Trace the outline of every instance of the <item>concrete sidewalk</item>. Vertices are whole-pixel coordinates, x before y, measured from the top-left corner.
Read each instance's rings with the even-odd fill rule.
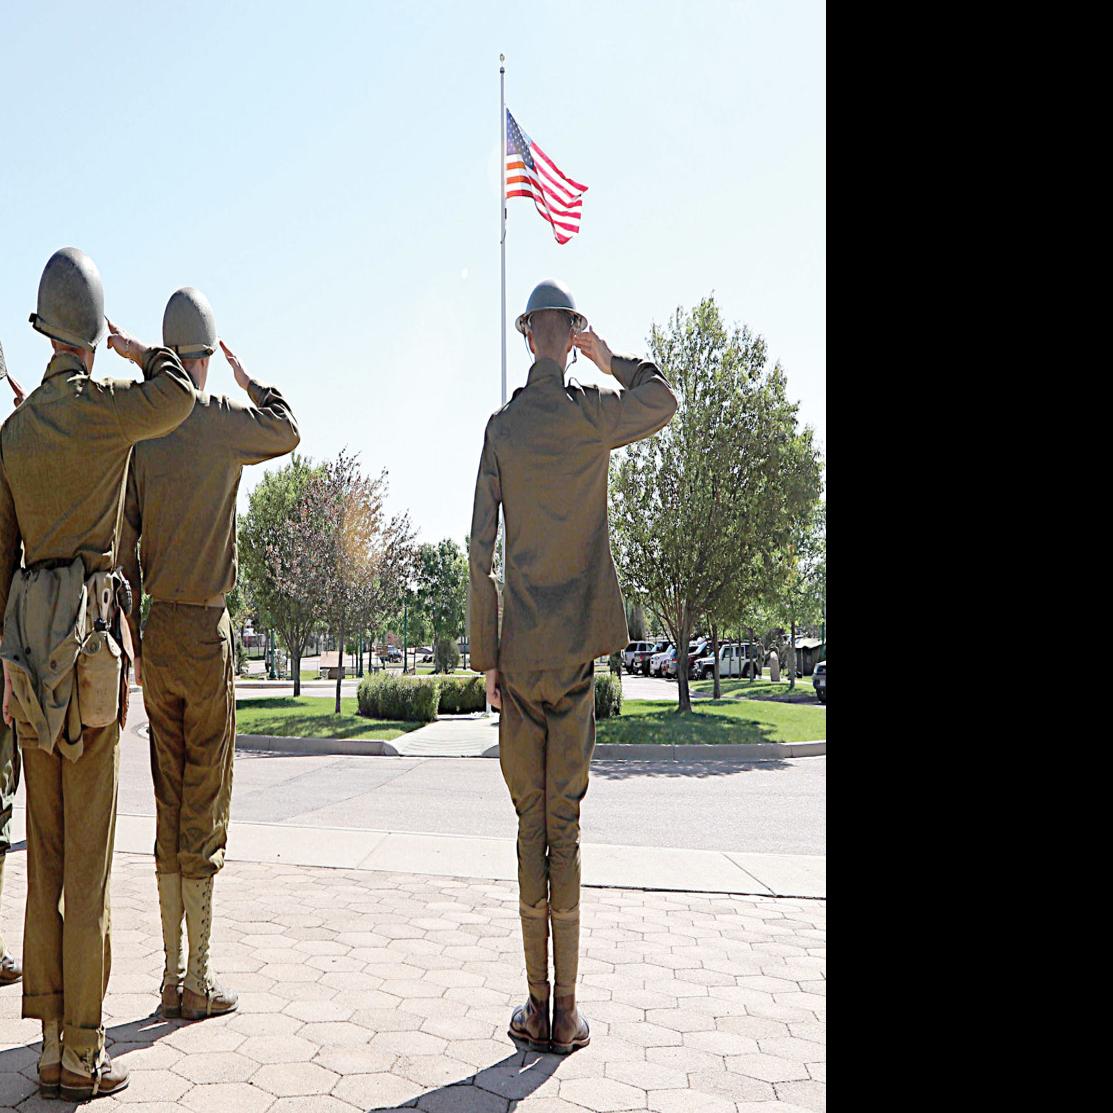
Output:
[[[815,1113],[825,1108],[825,903],[756,897],[585,890],[579,1000],[592,1025],[592,1045],[568,1058],[519,1049],[505,1035],[510,1009],[525,996],[515,883],[232,861],[217,881],[213,961],[221,980],[241,993],[239,1013],[194,1024],[154,1016],[162,961],[157,893],[151,855],[117,853],[112,880],[113,968],[104,1010],[110,1053],[132,1070],[130,1089],[89,1106],[94,1110],[212,1113],[366,1113],[418,1108],[426,1113]],[[78,1106],[36,1097],[39,1022],[21,1019],[19,986],[0,989],[0,1111],[76,1113]],[[2,920],[12,949],[21,951],[26,855],[18,848],[9,855]]]
[[[231,861],[312,866],[508,881],[517,879],[515,840],[347,828],[231,821],[227,858]],[[810,898],[826,898],[826,856],[752,853],[598,844],[583,845],[583,883],[590,887]],[[120,852],[150,854],[154,841],[154,816],[121,814],[117,818],[116,845]],[[25,836],[25,809],[17,807],[13,815],[13,840],[21,842]]]

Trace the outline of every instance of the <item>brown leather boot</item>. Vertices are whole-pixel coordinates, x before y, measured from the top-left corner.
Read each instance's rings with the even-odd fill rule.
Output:
[[[163,986],[161,993],[160,1013],[162,1017],[170,1019],[175,1018],[180,1018],[182,1014],[182,987],[175,985]]]
[[[527,1043],[533,1051],[549,1051],[550,1034],[549,995],[540,998],[531,993],[526,1003],[516,1008],[512,1014],[508,1031],[510,1037]]]
[[[39,1065],[39,1095],[46,1099],[55,1099],[59,1097],[60,1093],[61,1063],[55,1063],[48,1065]]]
[[[213,984],[206,994],[197,993],[187,987],[183,988],[181,1000],[181,1016],[188,1020],[199,1020],[231,1013],[238,1009],[238,994]]]
[[[4,953],[0,959],[0,985],[8,985],[20,982],[23,975],[22,966],[19,960],[9,953]]]
[[[576,1006],[575,993],[565,996],[555,996],[553,1016],[551,1050],[554,1054],[567,1055],[590,1044],[590,1032],[589,1025]]]
[[[129,1073],[126,1067],[113,1062],[106,1054],[104,1060],[99,1070],[93,1075],[78,1074],[62,1066],[60,1073],[60,1095],[64,1101],[81,1102],[118,1093],[129,1085]]]
[[[58,1020],[42,1021],[42,1050],[38,1061],[39,1090],[40,1096],[47,1099],[59,1098],[62,1053],[61,1038],[61,1026]]]

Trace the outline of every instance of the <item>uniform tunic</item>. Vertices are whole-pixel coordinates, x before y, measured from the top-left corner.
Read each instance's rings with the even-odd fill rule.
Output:
[[[655,364],[616,356],[612,366],[623,392],[564,383],[563,370],[554,360],[539,359],[530,370],[527,384],[488,422],[476,486],[470,541],[470,647],[475,670],[498,669],[503,702],[500,718],[500,764],[518,815],[518,874],[529,983],[534,990],[547,982],[545,941],[535,925],[551,911],[558,995],[575,987],[580,879],[579,820],[595,738],[593,659],[628,642],[625,613],[610,550],[607,506],[610,451],[658,431],[671,419],[678,402]],[[500,504],[506,530],[506,587],[500,636],[498,594],[492,571]]]
[[[86,574],[113,567],[128,459],[136,442],[170,433],[192,411],[196,395],[179,359],[167,349],[155,348],[146,357],[143,382],[103,383],[92,381],[75,355],[59,352],[50,360],[42,384],[9,416],[0,432],[0,614],[5,607],[22,545],[25,565],[83,558]],[[73,761],[40,746],[28,723],[16,722],[27,785],[28,884],[24,945],[23,1017],[61,1021],[66,1054],[92,1070],[103,1049],[102,1005],[111,963],[108,893],[116,810],[119,726],[83,731],[81,756]]]
[[[301,439],[290,407],[277,389],[249,382],[250,407],[223,397],[201,396],[191,416],[169,436],[137,446],[129,478],[121,545],[123,566],[138,600],[143,589],[153,598],[146,631],[140,635],[138,604],[133,610],[133,640],[142,659],[144,700],[150,721],[152,771],[156,800],[156,869],[160,873],[203,879],[222,869],[227,839],[235,739],[234,640],[223,598],[236,584],[236,502],[243,466],[268,460],[294,450]]]

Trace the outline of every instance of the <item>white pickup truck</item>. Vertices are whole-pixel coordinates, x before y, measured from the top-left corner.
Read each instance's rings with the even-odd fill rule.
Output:
[[[719,646],[719,665],[720,677],[749,677],[753,671],[757,676],[761,676],[761,667],[759,662],[750,658],[750,643],[724,643]],[[714,674],[714,655],[708,655],[695,660],[693,667],[694,678],[710,679]]]

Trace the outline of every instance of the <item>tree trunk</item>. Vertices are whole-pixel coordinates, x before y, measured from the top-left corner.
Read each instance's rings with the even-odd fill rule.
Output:
[[[300,652],[292,652],[291,656],[294,686],[294,696],[299,697],[301,693],[301,671],[300,666],[301,656]]]
[[[757,667],[757,663],[754,654],[754,637],[753,626],[748,627],[749,635],[750,655],[753,662],[750,669],[750,675],[749,680],[752,685],[756,677]]]
[[[338,715],[341,713],[341,691],[344,672],[344,663],[345,627],[344,618],[342,615],[340,625],[338,647],[338,666],[335,693],[335,704],[334,713]]]
[[[716,701],[722,698],[721,682],[721,674],[719,658],[719,645],[717,633],[717,625],[712,624],[711,629],[713,655],[714,659],[713,666],[714,674],[713,697]]]
[[[796,652],[795,648],[796,632],[796,625],[794,619],[790,624],[790,640],[788,652],[789,662],[789,692],[794,691],[795,686],[796,668]]]
[[[686,624],[679,632],[681,636],[677,644],[678,709],[681,712],[691,712],[691,701],[688,677],[688,642],[690,638],[690,630]]]

